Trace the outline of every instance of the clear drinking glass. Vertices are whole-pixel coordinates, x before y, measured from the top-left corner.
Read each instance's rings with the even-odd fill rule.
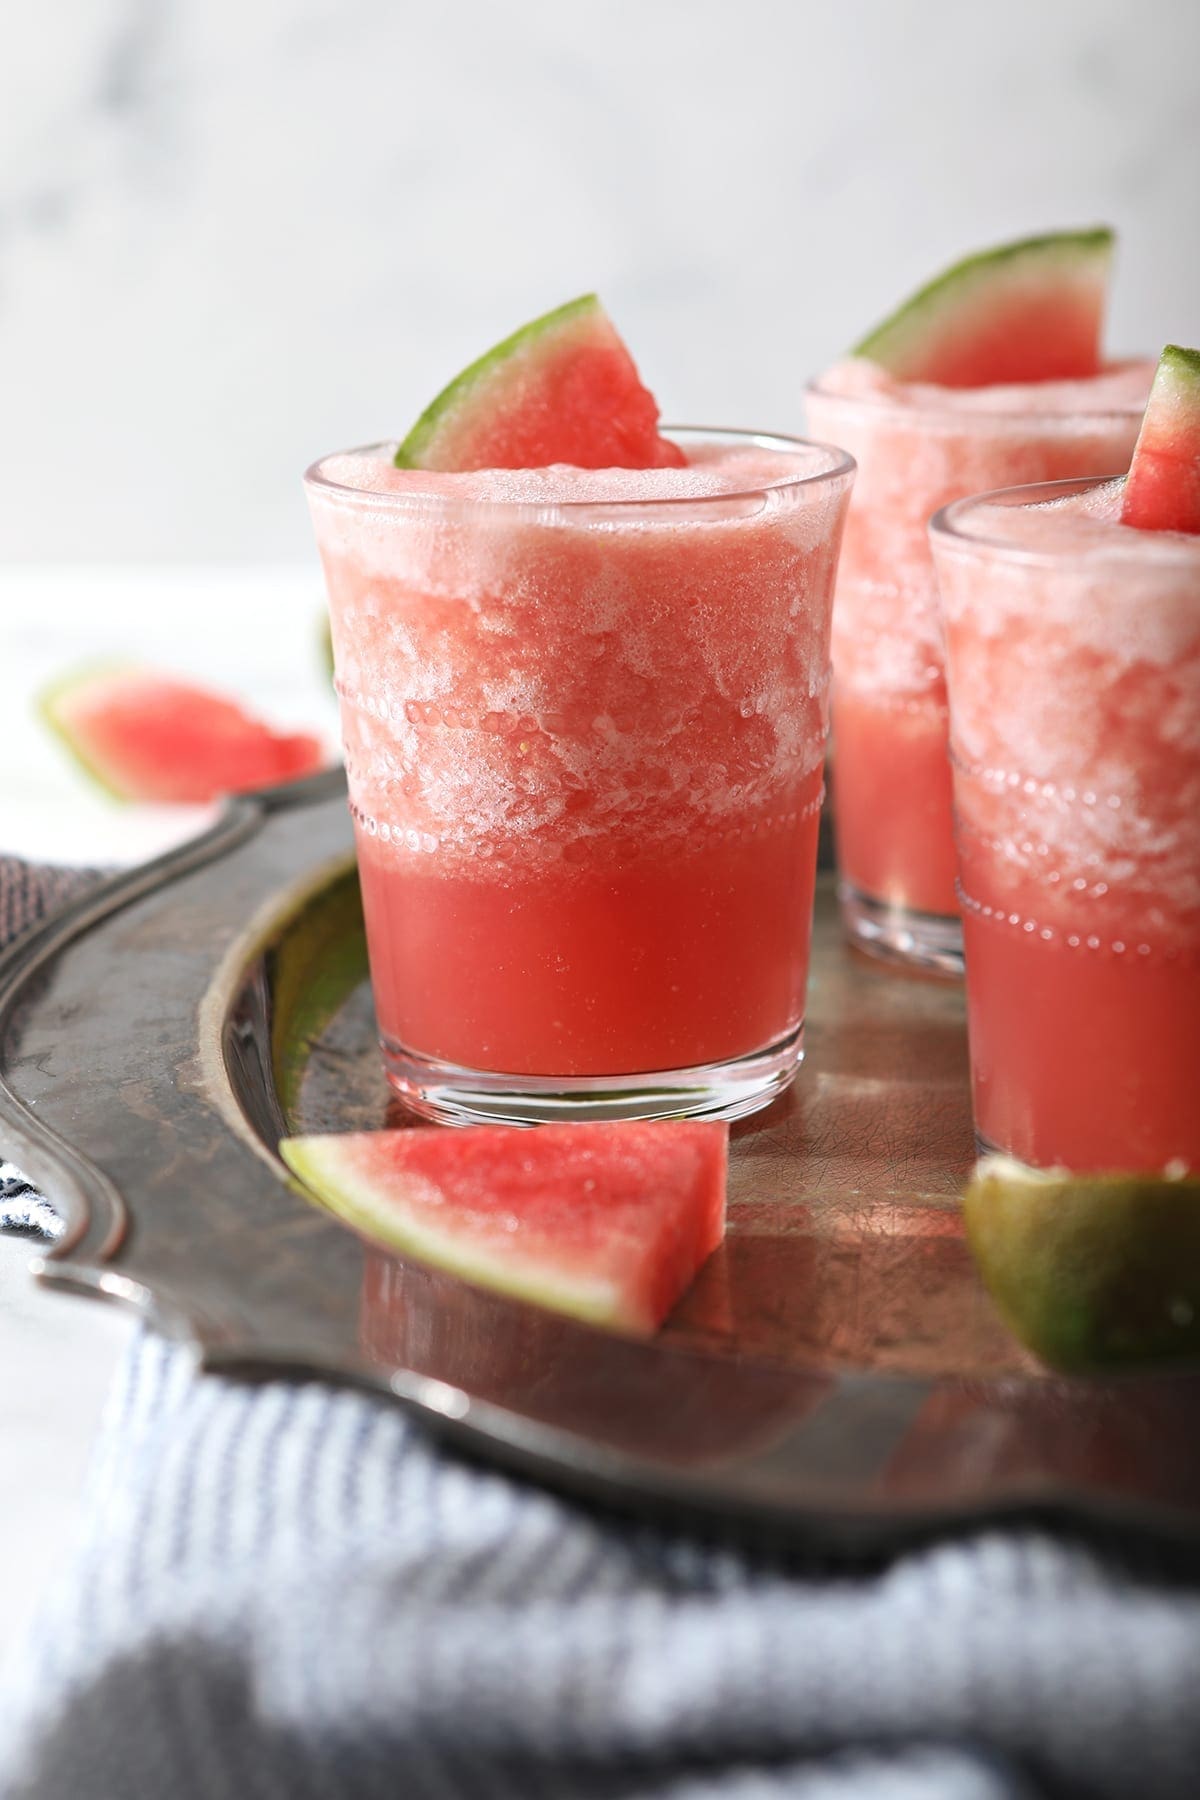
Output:
[[[944,622],[975,1117],[980,1140],[1033,1165],[1089,1170],[1200,1165],[1200,540],[1116,524],[1119,487],[1083,481],[1022,488],[957,502],[938,514],[930,527]]]
[[[859,466],[839,572],[833,627],[834,818],[844,923],[852,941],[877,955],[953,974],[962,973],[962,935],[955,892],[946,696],[927,528],[932,513],[953,499],[1018,483],[1117,473],[1129,466],[1153,366],[1129,365],[1088,381],[1006,390],[948,390],[910,385],[897,397],[846,395],[818,383],[808,389],[808,418],[814,434],[849,449]],[[1099,395],[1112,395],[1114,378],[1133,394],[1115,410],[1099,410]]]
[[[829,629],[835,566],[854,465],[840,450],[776,436],[677,430],[689,468],[591,472],[570,468],[449,475],[394,470],[387,445],[324,459],[305,478],[328,585],[345,748],[378,1020],[388,1078],[419,1113],[451,1122],[684,1115],[734,1117],[768,1103],[799,1063],[827,715]]]

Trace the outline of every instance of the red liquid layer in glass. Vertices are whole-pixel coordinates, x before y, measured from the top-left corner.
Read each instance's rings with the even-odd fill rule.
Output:
[[[560,855],[476,880],[459,871],[436,872],[420,856],[400,865],[360,831],[359,858],[378,1022],[384,1036],[450,1063],[523,1075],[598,1075],[669,1070],[720,1061],[766,1047],[793,1030],[802,1018],[814,882],[821,778],[818,769],[768,816],[749,817],[710,841],[655,844],[632,835],[608,842],[601,857],[574,860]]]
[[[1200,961],[1141,954],[1135,943],[1122,950],[1072,948],[1060,937],[1049,943],[1017,926],[978,917],[968,908],[964,924],[976,1128],[986,1140],[1037,1166],[1063,1165],[1077,1170],[1158,1169],[1175,1160],[1200,1169]]]
[[[945,705],[939,691],[921,699],[893,700],[885,693],[873,694],[834,684],[835,812],[839,866],[845,879],[867,896],[904,909],[952,917],[959,911],[955,885],[956,870],[951,825],[951,773],[947,755]]]

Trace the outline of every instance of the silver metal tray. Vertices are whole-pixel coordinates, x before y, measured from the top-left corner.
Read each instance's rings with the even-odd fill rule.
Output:
[[[1067,1380],[1042,1371],[1007,1334],[977,1280],[960,1233],[956,1196],[972,1155],[961,994],[953,986],[878,969],[841,945],[829,876],[819,883],[806,1063],[791,1093],[733,1131],[727,1239],[656,1341],[628,1342],[401,1261],[366,1244],[295,1192],[275,1151],[281,1132],[408,1123],[383,1081],[376,1049],[342,777],[336,773],[235,803],[207,837],[87,895],[0,959],[0,1141],[63,1210],[68,1229],[37,1270],[47,1284],[126,1302],[196,1349],[204,1364],[254,1377],[285,1371],[362,1384],[389,1394],[462,1448],[606,1503],[637,1506],[845,1550],[872,1549],[949,1524],[1016,1513],[1092,1517],[1178,1537],[1200,1523],[1200,1376],[1163,1373]]]

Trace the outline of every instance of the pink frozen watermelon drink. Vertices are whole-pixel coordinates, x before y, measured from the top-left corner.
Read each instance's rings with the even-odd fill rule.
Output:
[[[535,322],[493,350],[441,395],[404,442],[326,458],[306,480],[329,591],[338,686],[378,1019],[389,1079],[421,1114],[451,1122],[681,1115],[736,1116],[766,1103],[792,1076],[799,1060],[826,727],[829,627],[835,564],[854,465],[843,453],[797,440],[733,433],[659,431],[657,408],[599,303],[589,296]]]
[[[840,566],[833,630],[835,819],[844,918],[851,941],[882,956],[954,973],[961,972],[961,929],[955,892],[945,683],[926,526],[931,513],[957,497],[1012,485],[1076,476],[1117,474],[1128,466],[1152,372],[1150,363],[1105,363],[1099,346],[1113,234],[1095,229],[1026,240],[968,258],[922,290],[809,389],[811,429],[850,450],[860,466]]]
[[[1128,478],[1016,489],[955,503],[935,517],[931,531],[944,617],[975,1115],[981,1139],[1026,1164],[1090,1171],[1200,1171],[1200,376],[1200,353],[1172,348],[1163,353]]]

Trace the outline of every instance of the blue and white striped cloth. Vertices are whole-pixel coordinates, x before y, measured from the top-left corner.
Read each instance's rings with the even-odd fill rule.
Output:
[[[144,1333],[134,1344],[112,1397],[85,1502],[80,1540],[45,1604],[0,1715],[0,1794],[12,1800],[644,1800],[994,1800],[1063,1795],[1172,1800],[1200,1793],[1200,1597],[1195,1572],[1168,1558],[1028,1531],[994,1531],[950,1540],[856,1571],[782,1559],[622,1521],[457,1460],[384,1401],[314,1383],[249,1385],[195,1373],[186,1351]]]

